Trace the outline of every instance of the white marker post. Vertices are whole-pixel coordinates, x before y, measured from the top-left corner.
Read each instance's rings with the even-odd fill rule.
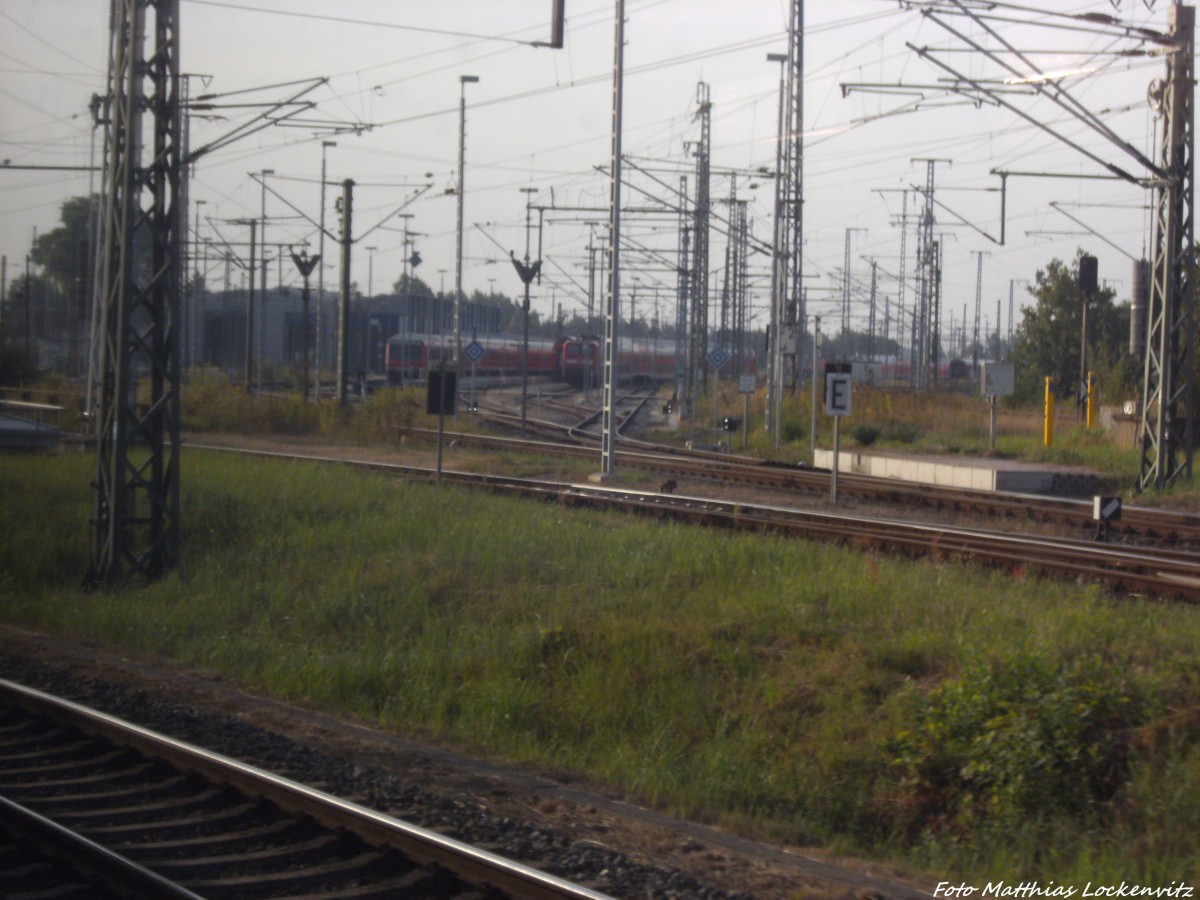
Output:
[[[849,363],[827,363],[825,369],[825,407],[827,415],[834,416],[834,441],[831,486],[831,502],[836,505],[840,450],[840,418],[851,413],[851,388],[852,382],[851,367]]]
[[[749,400],[750,396],[756,392],[757,388],[757,380],[755,375],[741,375],[739,379],[739,389],[743,396],[743,435],[742,448],[744,452],[748,448]]]
[[[1010,362],[990,362],[984,361],[981,383],[982,394],[989,399],[990,413],[989,450],[994,453],[996,436],[996,418],[997,396],[1013,396],[1015,392],[1015,371],[1014,364]]]

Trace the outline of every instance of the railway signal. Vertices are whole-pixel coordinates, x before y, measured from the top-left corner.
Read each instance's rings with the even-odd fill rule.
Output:
[[[303,309],[304,360],[303,389],[304,403],[308,402],[310,378],[310,349],[311,345],[310,324],[310,276],[320,259],[320,254],[309,257],[303,249],[298,253],[291,251],[291,257],[303,279],[302,301]]]
[[[1122,500],[1118,497],[1094,496],[1093,501],[1093,517],[1098,523],[1096,535],[1096,541],[1107,541],[1110,531],[1112,522],[1120,519],[1122,511]]]

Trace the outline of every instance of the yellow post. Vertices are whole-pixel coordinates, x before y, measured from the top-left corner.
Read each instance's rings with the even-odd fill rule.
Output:
[[[1044,446],[1048,448],[1052,446],[1054,426],[1053,422],[1054,410],[1054,398],[1051,387],[1052,377],[1045,377],[1045,411],[1044,434]]]
[[[1096,402],[1096,393],[1093,373],[1089,372],[1087,376],[1087,400],[1086,427],[1089,431],[1093,428]]]

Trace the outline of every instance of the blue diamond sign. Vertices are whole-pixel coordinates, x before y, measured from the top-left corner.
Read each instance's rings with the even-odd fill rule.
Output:
[[[708,362],[716,369],[721,369],[728,363],[731,358],[730,353],[721,347],[716,347],[708,353],[707,358]]]
[[[484,356],[486,351],[482,345],[476,341],[473,341],[463,349],[463,353],[471,363],[476,363]]]

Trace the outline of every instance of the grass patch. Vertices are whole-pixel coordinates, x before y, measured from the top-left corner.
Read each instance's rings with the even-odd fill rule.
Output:
[[[1200,612],[1191,608],[1109,600],[1098,588],[1023,579],[948,563],[914,563],[803,543],[573,510],[317,465],[257,461],[187,450],[183,463],[183,568],[160,582],[80,594],[76,587],[87,565],[90,457],[6,457],[0,472],[0,617],[9,622],[217,670],[256,689],[481,753],[589,774],[675,812],[791,842],[821,841],[839,850],[887,856],[952,877],[1096,881],[1107,873],[1165,883],[1196,875],[1200,830]]]

